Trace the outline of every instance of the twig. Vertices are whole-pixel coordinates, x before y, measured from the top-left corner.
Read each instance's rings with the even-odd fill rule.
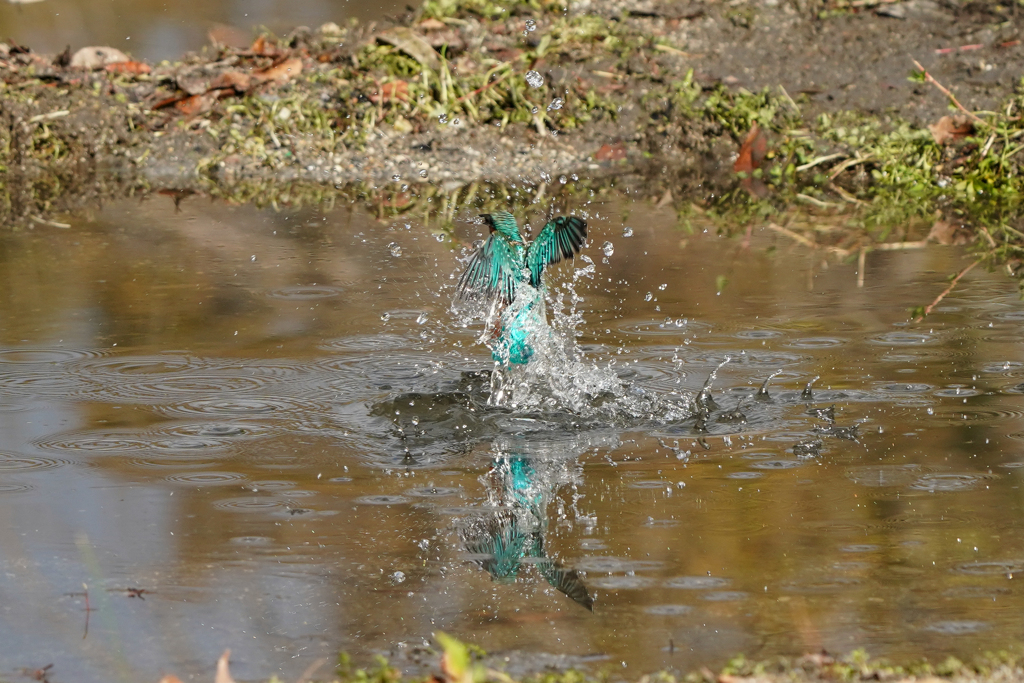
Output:
[[[839,158],[847,157],[848,155],[844,153],[836,153],[818,157],[813,159],[807,163],[796,167],[796,172],[802,172],[810,169],[820,164]]]
[[[986,239],[989,244],[990,248],[996,248],[997,244],[986,227],[982,226],[981,225],[980,230]]]
[[[813,241],[803,236],[788,229],[771,222],[770,222],[765,226],[774,231],[787,236],[801,244],[810,248],[815,248],[818,246]]]
[[[925,248],[928,244],[927,240],[922,240],[918,241],[909,241],[890,243],[885,243],[874,245],[871,249],[881,251],[896,251],[916,249]]]
[[[510,70],[498,78],[471,92],[456,99],[456,102],[461,102],[471,97],[475,96],[499,83],[512,73],[514,72]]]
[[[860,249],[858,257],[857,282],[857,288],[864,288],[866,263],[866,255],[869,249],[865,247]]]
[[[669,45],[663,44],[655,44],[654,49],[658,51],[667,52],[684,57],[698,57],[703,55],[693,53],[689,53]]]
[[[873,155],[869,155],[862,157],[858,156],[847,160],[834,166],[829,176],[829,181],[834,181],[836,177],[848,168],[873,159]]]
[[[950,283],[948,287],[935,298],[929,305],[924,308],[922,313],[914,319],[914,322],[919,322],[931,312],[955,287],[961,278],[981,262],[981,258],[973,262],[957,274]]]
[[[930,83],[933,85],[949,98],[952,103],[962,112],[970,118],[976,123],[981,124],[985,123],[983,120],[970,111],[965,108],[950,91],[937,81],[917,60],[912,60],[916,67],[924,74],[926,82]]]
[[[840,208],[842,205],[830,202],[823,201],[809,195],[801,193],[796,194],[797,199],[823,209]]]

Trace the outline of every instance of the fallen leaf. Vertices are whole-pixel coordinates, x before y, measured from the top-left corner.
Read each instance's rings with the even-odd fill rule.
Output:
[[[249,51],[252,55],[259,56],[277,56],[279,51],[276,45],[270,43],[263,34],[255,39],[250,47]]]
[[[395,27],[377,36],[378,42],[392,45],[401,51],[412,57],[422,65],[437,71],[440,66],[440,59],[433,47],[418,33],[407,27]]]
[[[252,83],[255,85],[270,82],[281,85],[298,76],[302,71],[302,60],[297,57],[293,57],[260,71],[255,72],[252,76]]]
[[[740,147],[738,156],[734,164],[734,172],[750,174],[759,167],[767,152],[767,137],[755,121]]]
[[[250,75],[242,72],[234,71],[229,71],[221,74],[209,83],[209,90],[232,89],[241,94],[248,90],[251,84],[252,79]]]
[[[151,72],[151,67],[143,62],[131,61],[125,61],[123,62],[117,62],[106,64],[104,68],[107,72],[123,74],[147,74]]]
[[[216,101],[217,97],[216,93],[210,93],[199,95],[193,95],[175,102],[174,107],[186,117],[192,117],[210,110]]]
[[[408,102],[409,98],[408,91],[408,83],[405,81],[396,81],[383,84],[378,92],[371,94],[368,98],[376,105],[382,101],[387,102],[395,101]]]
[[[938,122],[929,125],[928,128],[931,133],[936,144],[943,146],[961,139],[974,131],[974,126],[968,117],[960,115],[951,117],[947,115],[940,118]]]
[[[235,683],[235,682],[230,673],[229,668],[230,649],[226,649],[218,661],[215,679],[215,683]]]
[[[71,57],[70,64],[71,68],[79,68],[93,70],[99,69],[109,64],[130,61],[128,56],[119,50],[111,47],[95,46],[81,48]]]
[[[595,161],[617,161],[626,159],[626,151],[624,143],[620,142],[613,144],[607,143],[601,146],[595,153],[593,157]]]

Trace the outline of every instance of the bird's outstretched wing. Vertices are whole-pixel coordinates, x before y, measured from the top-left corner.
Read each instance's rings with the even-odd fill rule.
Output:
[[[540,287],[541,276],[545,267],[550,264],[554,264],[566,258],[570,258],[579,251],[586,237],[587,223],[577,216],[559,216],[546,224],[537,237],[528,247],[526,260],[530,273],[531,286]]]
[[[473,254],[457,285],[455,300],[465,302],[482,300],[489,301],[496,299],[505,304],[512,303],[521,275],[517,271],[521,266],[521,256],[518,260],[514,251],[515,247],[500,235],[491,234],[481,247]]]

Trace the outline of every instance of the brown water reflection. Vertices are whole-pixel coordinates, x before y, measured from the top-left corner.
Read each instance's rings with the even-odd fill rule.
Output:
[[[597,272],[577,281],[585,321],[580,342],[601,364],[614,360],[623,381],[657,395],[696,390],[727,355],[712,395],[719,405],[701,436],[693,423],[598,419],[574,429],[563,416],[474,410],[482,381],[461,373],[489,368],[487,356],[446,312],[457,262],[449,241],[413,223],[378,223],[359,211],[269,213],[192,199],[176,214],[168,199],[115,205],[66,231],[46,229],[0,237],[0,550],[0,672],[55,663],[55,675],[94,680],[205,672],[227,646],[238,678],[297,677],[314,659],[346,650],[360,657],[422,643],[438,628],[472,640],[489,650],[568,655],[633,672],[713,663],[741,651],[753,656],[866,647],[877,656],[962,655],[1020,641],[1024,552],[1020,486],[1024,366],[1019,341],[1024,313],[1010,283],[998,276],[974,272],[924,325],[906,325],[907,307],[930,299],[962,261],[949,249],[871,255],[862,289],[853,266],[835,266],[764,235],[749,249],[711,235],[676,232],[670,215],[633,206],[632,237],[623,236],[620,205],[596,206],[589,250]],[[494,529],[523,540],[499,572],[480,545]],[[841,429],[860,423],[857,440],[839,438],[807,410],[834,405]],[[766,403],[752,396],[762,381],[779,369]],[[797,457],[795,444],[822,440],[817,457]],[[83,582],[95,608],[84,636]],[[813,401],[801,399],[803,384],[818,374]],[[607,240],[615,251],[604,264],[600,246]]]
[[[157,60],[178,58],[187,51],[198,50],[209,43],[208,32],[219,26],[230,26],[244,33],[264,27],[283,35],[298,26],[317,27],[328,21],[340,24],[353,17],[365,21],[379,20],[405,11],[405,3],[392,0],[369,2],[365,0],[265,0],[259,2],[227,2],[215,0],[201,3],[145,0],[106,0],[102,3],[83,0],[46,0],[30,4],[0,3],[0,39],[30,46],[37,52],[57,54],[70,44],[73,50],[90,45],[109,45],[125,51],[138,59]]]

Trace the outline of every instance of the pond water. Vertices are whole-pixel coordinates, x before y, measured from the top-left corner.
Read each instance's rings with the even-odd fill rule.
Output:
[[[863,274],[769,234],[755,233],[752,244],[677,229],[674,213],[620,200],[589,204],[589,259],[551,268],[553,344],[505,407],[488,407],[490,355],[448,310],[462,251],[450,236],[408,219],[378,221],[360,208],[272,212],[192,198],[179,205],[159,197],[112,205],[64,230],[46,227],[0,238],[0,594],[0,677],[53,663],[52,680],[155,680],[162,673],[206,675],[226,647],[237,679],[295,678],[321,657],[325,676],[342,650],[366,664],[375,653],[408,654],[440,629],[471,641],[521,667],[554,661],[635,676],[654,669],[714,665],[741,651],[751,657],[864,647],[877,657],[961,656],[1021,641],[1024,568],[1024,359],[1020,344],[1024,312],[1011,281],[976,268],[923,324],[908,324],[907,309],[931,300],[966,261],[950,248],[869,254]],[[727,357],[710,388],[703,416],[689,413],[689,402]],[[483,227],[459,221],[454,240],[469,244]]]

